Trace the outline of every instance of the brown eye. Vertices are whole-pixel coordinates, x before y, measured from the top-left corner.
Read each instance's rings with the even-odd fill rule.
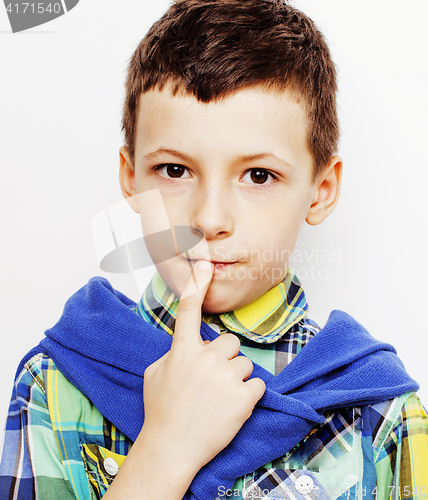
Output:
[[[273,175],[266,170],[262,169],[252,169],[244,175],[242,180],[250,184],[270,184],[276,179]]]
[[[181,165],[177,164],[170,163],[172,164],[166,164],[161,166],[156,169],[163,177],[172,178],[184,178],[191,177],[186,167]]]
[[[265,171],[261,170],[252,170],[251,173],[251,180],[255,183],[262,184],[266,182],[268,178],[269,174]]]

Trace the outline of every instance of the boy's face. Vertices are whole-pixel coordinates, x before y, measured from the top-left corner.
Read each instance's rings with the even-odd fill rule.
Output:
[[[288,92],[277,93],[265,91],[258,87],[243,89],[218,102],[203,103],[189,95],[173,96],[166,85],[162,91],[152,90],[141,95],[135,149],[135,169],[130,168],[129,156],[125,147],[121,149],[121,183],[123,192],[127,196],[159,188],[171,226],[193,226],[203,231],[206,240],[189,251],[190,259],[204,259],[227,264],[216,264],[213,279],[205,298],[202,310],[209,313],[226,312],[243,306],[253,301],[283,280],[302,225],[320,194],[319,182],[312,182],[312,157],[307,146],[307,118],[303,107],[292,99]],[[171,290],[179,296],[190,275],[190,264],[184,254],[157,265],[157,269]],[[152,208],[151,218],[156,222],[156,207]],[[133,208],[139,210],[134,201]]]

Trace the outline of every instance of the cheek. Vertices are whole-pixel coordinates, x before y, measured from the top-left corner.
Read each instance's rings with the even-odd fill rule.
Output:
[[[251,260],[264,268],[271,267],[284,264],[288,264],[290,260],[304,221],[304,217],[296,213],[288,214],[276,211],[274,215],[269,217],[265,216],[262,221],[251,219],[246,229],[245,239],[248,248],[254,249]]]
[[[274,215],[263,217],[263,220],[256,220],[252,218],[248,221],[247,228],[247,238],[248,242],[258,248],[267,247],[271,245],[277,245],[283,247],[288,247],[292,245],[298,234],[300,225],[300,221],[294,220],[289,214],[288,216],[280,212],[276,212]]]
[[[187,194],[180,193],[176,192],[172,197],[168,190],[164,190],[160,189],[160,191],[169,220],[171,225],[189,225],[190,209],[192,198]]]

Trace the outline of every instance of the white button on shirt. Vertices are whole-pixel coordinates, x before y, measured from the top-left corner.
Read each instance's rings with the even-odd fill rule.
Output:
[[[213,323],[210,323],[209,325],[216,333],[220,334],[220,328],[217,324]]]
[[[295,488],[298,493],[302,495],[309,495],[312,491],[314,488],[314,482],[312,478],[308,475],[302,475],[297,478],[295,482]]]
[[[113,458],[109,457],[104,460],[104,467],[108,474],[112,476],[114,476],[118,473],[119,469],[119,468],[116,462]]]

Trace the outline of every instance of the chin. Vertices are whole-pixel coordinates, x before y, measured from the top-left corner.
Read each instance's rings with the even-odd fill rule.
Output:
[[[227,296],[223,293],[222,294],[213,292],[209,288],[205,297],[201,308],[203,313],[210,314],[219,314],[223,313],[228,312],[236,308],[236,303],[231,303],[233,301],[227,300]]]

